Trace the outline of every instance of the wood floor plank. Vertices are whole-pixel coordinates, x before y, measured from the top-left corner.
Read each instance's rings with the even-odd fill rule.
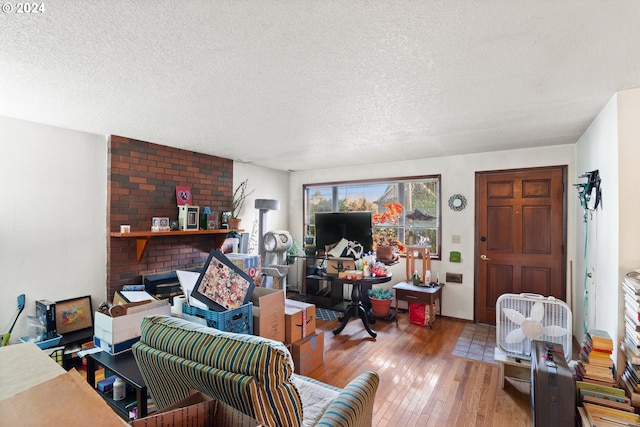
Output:
[[[450,355],[466,322],[447,318],[438,319],[432,330],[408,323],[408,314],[400,313],[399,323],[378,320],[372,327],[378,334],[376,339],[370,338],[359,319],[352,319],[340,335],[334,336],[332,332],[338,325],[338,320],[317,322],[317,329],[325,334],[324,365],[309,375],[314,378],[342,388],[352,379],[365,370],[375,370],[381,378],[374,406],[373,425],[377,427],[390,426],[498,426],[507,425],[515,427],[531,425],[531,419],[528,390],[520,385],[514,386],[508,383],[504,390],[499,385],[499,366]]]

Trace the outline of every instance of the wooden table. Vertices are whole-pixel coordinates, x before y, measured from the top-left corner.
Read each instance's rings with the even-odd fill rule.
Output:
[[[384,283],[390,281],[392,276],[390,275],[382,277],[364,277],[358,280],[337,278],[332,279],[333,283],[348,283],[353,284],[351,296],[351,300],[344,314],[340,319],[341,323],[339,327],[333,331],[334,335],[341,333],[351,317],[359,317],[362,321],[366,330],[374,339],[378,334],[371,329],[368,314],[370,307],[365,307],[364,298],[362,287],[368,289],[374,284]]]
[[[416,286],[408,282],[400,282],[393,286],[395,293],[396,319],[396,325],[398,321],[398,301],[400,300],[422,304],[431,306],[432,308],[435,301],[439,300],[440,310],[440,314],[442,310],[442,289],[443,285],[439,284],[433,287],[428,287]],[[434,312],[428,320],[428,326],[432,329],[436,313]]]

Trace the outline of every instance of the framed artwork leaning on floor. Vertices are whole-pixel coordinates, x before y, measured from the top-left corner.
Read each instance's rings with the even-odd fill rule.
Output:
[[[55,308],[56,316],[56,327],[57,333],[63,335],[72,332],[88,328],[93,327],[93,314],[91,300],[91,296],[85,296],[56,302]]]

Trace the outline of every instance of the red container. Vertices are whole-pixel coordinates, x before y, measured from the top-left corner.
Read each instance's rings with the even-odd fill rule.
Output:
[[[433,323],[435,319],[437,307],[437,305],[434,301],[433,308],[429,305],[414,303],[409,302],[409,319],[410,323],[422,326],[426,326]]]
[[[423,304],[414,303],[410,302],[409,305],[409,319],[410,323],[422,326],[425,326],[427,317],[426,314],[427,306]]]

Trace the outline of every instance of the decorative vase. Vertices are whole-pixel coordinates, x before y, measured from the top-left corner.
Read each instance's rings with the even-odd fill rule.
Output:
[[[384,261],[391,261],[393,260],[393,256],[394,246],[390,245],[378,245],[376,251],[376,256],[377,260]]]
[[[230,229],[238,229],[240,224],[241,220],[240,218],[228,218],[227,221],[228,224]]]
[[[389,316],[392,299],[378,299],[369,297],[371,304],[371,311],[374,317],[385,317]]]

